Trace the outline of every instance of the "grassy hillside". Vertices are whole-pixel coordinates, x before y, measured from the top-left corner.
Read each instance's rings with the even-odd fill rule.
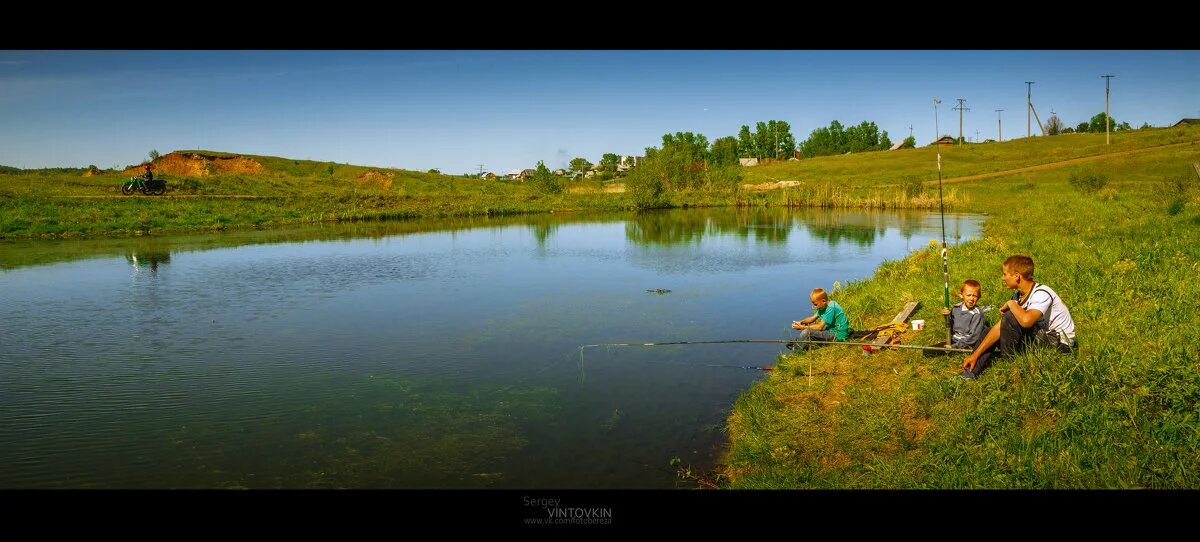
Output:
[[[237,156],[254,160],[267,170],[259,173],[233,173],[216,168],[199,175],[160,174],[168,183],[167,197],[121,196],[120,185],[131,176],[123,171],[84,177],[80,172],[25,171],[0,176],[0,238],[118,235],[214,230],[354,220],[457,216],[490,216],[577,208],[618,209],[624,204],[622,198],[591,194],[548,196],[538,194],[519,181],[492,181],[402,170],[203,151],[179,151],[214,156]]]
[[[1077,325],[1078,353],[1067,357],[1041,350],[998,362],[974,382],[956,378],[963,355],[941,357],[900,350],[867,356],[849,347],[829,347],[807,354],[782,357],[773,376],[740,397],[729,420],[731,445],[724,482],[736,488],[1200,488],[1200,372],[1196,371],[1200,342],[1200,283],[1200,185],[1191,164],[1200,161],[1200,146],[1190,145],[1108,159],[1103,162],[958,184],[972,203],[970,210],[989,214],[982,238],[950,251],[951,289],[968,277],[983,283],[982,305],[1001,305],[1011,293],[998,280],[1002,259],[1016,252],[1033,256],[1036,265],[1035,280],[1052,286],[1067,304]],[[885,322],[909,300],[923,303],[915,318],[926,318],[928,330],[909,334],[909,343],[931,344],[943,338],[941,257],[934,248],[882,265],[872,279],[850,285],[834,294],[858,329]],[[815,163],[788,166],[837,170],[836,165]],[[986,167],[983,163],[955,169],[965,175]],[[887,174],[877,173],[861,182],[884,182]],[[796,319],[811,314],[798,300]],[[953,157],[990,152],[966,148]],[[1160,131],[1167,143],[1180,131]],[[1056,149],[1036,154],[1066,156]]]
[[[1182,127],[1137,130],[1117,133],[1111,145],[1106,145],[1104,134],[1065,134],[1060,136],[1025,138],[1003,142],[941,147],[943,179],[1003,171],[1078,158],[1200,140],[1200,127]],[[871,152],[774,163],[744,169],[745,183],[795,180],[806,182],[831,182],[857,190],[868,190],[886,185],[897,185],[913,179],[921,181],[937,181],[937,148],[929,146],[921,148]]]
[[[118,189],[136,168],[122,172],[96,171],[85,177],[85,170],[64,168],[0,173],[0,238],[114,236],[269,227],[293,224],[422,217],[487,216],[587,209],[614,210],[634,208],[634,198],[625,193],[606,193],[595,180],[569,181],[562,193],[543,193],[520,181],[476,179],[395,169],[198,150],[174,151],[155,162],[167,184],[166,197],[122,196]],[[741,169],[741,181],[663,194],[664,206],[761,206],[936,209],[939,205],[934,148],[816,158]],[[1200,141],[1200,127],[1121,131],[1110,147],[1103,144],[1103,135],[1080,134],[943,148],[944,176],[951,180],[942,197],[947,210],[970,209],[973,200],[952,179],[1062,160]],[[799,181],[796,186],[781,190],[749,191],[740,186],[780,180]]]

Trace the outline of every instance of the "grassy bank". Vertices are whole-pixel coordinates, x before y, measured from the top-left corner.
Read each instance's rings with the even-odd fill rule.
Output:
[[[0,238],[115,236],[270,227],[340,221],[364,221],[415,217],[490,216],[558,211],[633,209],[636,203],[628,193],[606,193],[595,180],[567,181],[567,190],[556,194],[540,193],[521,181],[478,179],[392,169],[270,157],[244,155],[261,166],[261,173],[230,173],[214,169],[202,176],[167,175],[167,197],[120,196],[119,188],[129,175],[118,171],[83,177],[84,170],[57,169],[26,171],[7,169],[0,176]],[[668,207],[704,206],[873,208],[878,209],[935,209],[938,205],[936,188],[929,185],[935,148],[827,157],[741,169],[734,189],[727,185],[664,193],[661,205]],[[1200,129],[1156,129],[1123,133],[1112,146],[1103,146],[1103,137],[1089,134],[956,147],[942,149],[947,179],[1088,156],[1200,140]],[[970,198],[955,186],[946,187],[944,201],[950,210],[970,207]],[[781,190],[747,191],[740,185],[779,180],[798,180],[800,185]],[[235,156],[207,151],[179,151],[204,153],[208,156]]]
[[[1031,254],[1037,265],[1035,280],[1054,287],[1071,309],[1080,343],[1077,355],[1065,356],[1039,351],[999,361],[975,382],[957,379],[962,356],[928,357],[910,351],[865,355],[849,347],[830,347],[805,355],[784,356],[772,376],[740,397],[729,420],[731,444],[725,481],[733,488],[1200,488],[1200,374],[1196,370],[1200,322],[1195,300],[1200,298],[1200,190],[1191,163],[1200,162],[1200,147],[1186,146],[1107,159],[1099,165],[1083,165],[958,184],[972,204],[968,210],[989,213],[983,237],[950,252],[951,287],[970,277],[983,283],[983,305],[1001,305],[1010,293],[999,282],[999,264],[1013,253]],[[923,302],[915,317],[929,321],[928,331],[909,335],[909,343],[935,343],[946,331],[941,321],[942,281],[940,254],[934,248],[882,265],[872,279],[850,285],[834,294],[859,329],[887,321],[909,299]],[[808,314],[803,299],[796,299],[797,318]]]

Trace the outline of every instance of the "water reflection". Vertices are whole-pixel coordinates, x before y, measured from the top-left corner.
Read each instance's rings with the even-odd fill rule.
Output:
[[[897,230],[907,243],[916,231],[926,230],[941,217],[924,212],[896,212],[875,210],[849,211],[822,209],[791,210],[787,209],[707,209],[703,210],[681,210],[639,212],[626,222],[626,239],[640,245],[674,246],[699,244],[705,237],[721,236],[769,244],[786,244],[790,236],[805,231],[813,238],[821,240],[834,248],[845,242],[861,248],[870,248],[891,229]],[[948,239],[960,240],[959,233],[963,216],[951,215],[946,217]]]
[[[938,214],[913,211],[846,211],[823,209],[714,208],[710,209],[651,211],[636,213],[564,213],[499,217],[469,217],[312,225],[282,229],[234,231],[217,234],[199,234],[102,239],[62,240],[0,240],[0,270],[74,260],[124,254],[131,265],[136,254],[139,266],[148,265],[153,273],[159,264],[168,262],[172,253],[210,250],[216,248],[275,243],[362,239],[382,239],[393,236],[437,231],[458,232],[482,228],[496,229],[520,225],[529,229],[541,255],[545,257],[547,247],[563,225],[586,223],[625,223],[625,239],[635,244],[647,247],[696,246],[705,238],[719,237],[756,245],[786,245],[791,237],[805,231],[831,246],[848,244],[862,248],[872,247],[889,228],[897,230],[911,250],[913,233],[940,226]],[[961,238],[959,232],[971,229],[960,222],[974,219],[956,215],[946,215],[947,240],[956,245]]]
[[[144,268],[148,267],[151,273],[157,273],[159,264],[163,264],[170,263],[170,252],[147,252],[139,253],[131,251],[127,251],[125,257],[135,271],[139,271]]]

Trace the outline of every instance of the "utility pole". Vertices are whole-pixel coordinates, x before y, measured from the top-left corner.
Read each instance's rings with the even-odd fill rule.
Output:
[[[975,132],[976,136],[975,142],[977,142],[977,143],[981,141],[979,135],[980,133],[978,129],[977,128]]]
[[[1106,130],[1106,145],[1110,143],[1110,136],[1109,131],[1112,120],[1109,111],[1110,79],[1116,75],[1103,75],[1099,77],[1106,78],[1106,108],[1105,112],[1106,120],[1105,118]]]
[[[994,110],[998,113],[998,142],[1003,142],[1002,135],[1002,124],[1000,112],[1005,111],[1001,109]]]
[[[962,145],[963,141],[963,126],[962,117],[963,111],[971,109],[963,107],[965,99],[960,98],[956,100],[959,102],[959,106],[953,109],[960,111],[960,130],[959,145]]]
[[[910,131],[910,138],[913,137],[913,127],[910,123],[909,127]]]
[[[779,155],[779,151],[778,128],[778,124],[775,124],[774,127],[775,141],[776,145],[775,154],[775,159],[778,160]]]
[[[478,165],[479,169],[479,175],[482,176],[484,168],[484,164],[480,164]]]
[[[1027,137],[1031,137],[1031,125],[1030,112],[1032,111],[1031,98],[1031,85],[1036,82],[1026,81],[1027,87]]]

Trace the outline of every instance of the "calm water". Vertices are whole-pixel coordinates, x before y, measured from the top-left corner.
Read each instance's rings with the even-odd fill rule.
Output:
[[[769,366],[781,350],[778,344],[589,348],[581,362],[583,344],[790,337],[789,321],[809,315],[808,290],[868,278],[883,260],[900,258],[941,235],[938,214],[721,209],[646,213],[404,222],[316,227],[296,230],[108,240],[0,242],[0,488],[670,488],[678,484],[670,459],[708,469],[719,459],[726,438],[721,429],[735,398],[766,373],[742,366]],[[980,217],[946,216],[949,237],[978,237]]]

